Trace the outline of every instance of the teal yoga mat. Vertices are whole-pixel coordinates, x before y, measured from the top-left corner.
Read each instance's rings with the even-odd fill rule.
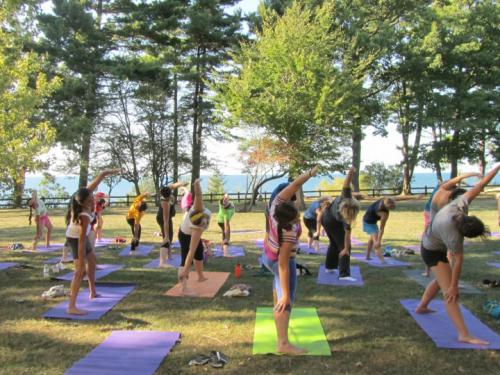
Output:
[[[289,334],[289,340],[294,345],[307,349],[309,351],[303,355],[323,356],[331,356],[331,351],[318,315],[315,308],[293,308],[290,319]],[[276,348],[277,336],[272,307],[257,307],[256,316],[253,346],[253,354],[276,354]]]

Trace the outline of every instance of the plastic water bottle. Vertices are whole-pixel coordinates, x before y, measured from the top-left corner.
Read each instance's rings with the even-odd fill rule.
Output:
[[[239,262],[237,262],[236,266],[235,264],[234,274],[236,278],[240,278],[241,276],[241,267]]]
[[[43,270],[43,278],[46,279],[50,277],[49,265],[45,264]]]
[[[389,246],[386,246],[384,254],[387,255],[391,255],[392,249],[392,247],[388,245]]]

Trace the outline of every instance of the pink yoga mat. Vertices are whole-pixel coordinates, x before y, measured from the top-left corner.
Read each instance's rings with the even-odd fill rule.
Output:
[[[489,341],[490,345],[486,346],[461,343],[457,340],[457,331],[447,315],[443,301],[434,300],[428,307],[436,311],[435,313],[425,314],[416,314],[415,310],[420,300],[412,299],[406,299],[399,301],[415,321],[434,342],[437,347],[453,349],[477,349],[500,350],[500,336],[474,316],[471,312],[461,305],[461,309],[463,317],[471,335]]]
[[[64,373],[70,375],[153,375],[180,338],[180,333],[176,332],[144,331],[113,331],[108,338]]]

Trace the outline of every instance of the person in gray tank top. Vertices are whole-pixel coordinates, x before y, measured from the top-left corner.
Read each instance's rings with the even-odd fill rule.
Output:
[[[447,205],[436,213],[424,234],[421,245],[421,253],[423,261],[431,270],[435,277],[428,285],[415,312],[422,314],[434,312],[427,306],[441,289],[448,314],[458,332],[458,341],[473,344],[488,345],[488,342],[472,336],[465,325],[458,302],[459,296],[459,283],[463,260],[463,246],[464,238],[486,237],[488,231],[483,222],[477,217],[468,215],[468,207],[472,200],[477,197],[484,188],[495,176],[500,169],[500,164],[494,168],[471,189]],[[447,256],[448,249],[451,253],[453,261],[451,266]]]

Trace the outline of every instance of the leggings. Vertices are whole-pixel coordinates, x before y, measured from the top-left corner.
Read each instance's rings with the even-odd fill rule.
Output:
[[[134,229],[135,223],[135,219],[131,218],[129,219],[127,219],[127,223],[130,225],[132,234],[134,236],[135,234]],[[142,229],[140,224],[138,224],[139,228],[138,231],[137,240],[135,244],[132,244],[134,248],[139,245],[139,243],[141,235],[141,229]]]
[[[169,240],[171,244],[173,240],[173,223],[172,218],[169,218]],[[161,229],[162,237],[165,238],[164,228],[164,224],[162,216],[161,218],[157,216],[156,220]]]
[[[191,239],[191,235],[186,234],[179,229],[178,236],[179,241],[181,248],[181,267],[185,266],[185,263],[189,250]],[[195,250],[194,259],[199,261],[203,261],[203,256],[204,250],[203,245],[201,240],[200,240]]]
[[[317,226],[317,220],[315,219],[309,219],[304,217],[303,220],[305,225],[308,229],[308,236],[309,238],[313,238],[314,233],[316,232]]]
[[[218,226],[221,228],[222,232],[222,240],[224,244],[228,244],[230,239],[230,234],[229,232],[226,238],[225,227],[225,225],[223,221],[222,223],[218,223]]]
[[[339,258],[339,253],[344,249],[344,238],[345,234],[344,223],[335,219],[333,216],[325,212],[322,217],[322,224],[329,239],[329,246],[327,252],[325,264],[325,269],[339,269],[339,277],[345,277],[350,276],[350,249],[349,254]]]

